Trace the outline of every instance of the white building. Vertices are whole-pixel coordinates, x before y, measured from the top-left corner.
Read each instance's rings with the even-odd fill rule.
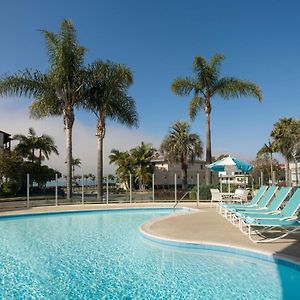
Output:
[[[241,172],[232,172],[229,174],[228,175],[225,171],[223,172],[219,172],[219,177],[220,183],[224,184],[243,185],[248,185],[249,181],[249,175],[245,174]]]
[[[162,156],[158,153],[156,153],[155,157],[152,161],[155,167],[154,169],[155,183],[156,188],[167,188],[174,185],[175,177],[175,173],[177,178],[177,184],[179,188],[182,183],[182,172],[181,167],[179,163],[175,164],[170,163]],[[199,183],[201,184],[205,183],[205,178],[206,162],[202,160],[196,160],[192,163],[188,163],[187,178],[188,185],[197,185],[197,174],[199,174]],[[213,182],[216,183],[218,182],[217,173],[213,174]]]

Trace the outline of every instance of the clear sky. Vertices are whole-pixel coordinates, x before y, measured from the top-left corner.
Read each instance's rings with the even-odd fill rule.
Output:
[[[137,0],[51,1],[21,1],[1,1],[0,12],[0,74],[11,73],[28,67],[46,72],[48,65],[43,37],[37,29],[45,29],[56,32],[60,23],[63,18],[71,19],[78,32],[80,43],[87,48],[86,64],[96,59],[107,59],[129,65],[134,74],[134,83],[129,93],[136,99],[140,120],[139,130],[128,130],[110,122],[106,143],[106,156],[112,147],[124,149],[135,145],[142,140],[153,143],[157,148],[172,123],[177,120],[188,120],[188,98],[173,95],[170,88],[172,80],[179,76],[191,76],[192,62],[195,55],[201,55],[207,58],[216,53],[223,53],[226,57],[222,70],[222,75],[229,75],[253,81],[262,87],[264,98],[263,104],[254,99],[244,98],[228,101],[216,98],[212,102],[212,140],[213,154],[231,153],[244,159],[253,159],[258,149],[267,141],[273,124],[282,116],[299,118],[300,78],[300,1],[261,0],[243,1],[237,0],[199,1],[158,0],[144,1]],[[28,118],[26,108],[30,102],[27,98],[21,101],[16,98],[0,100],[0,128],[13,134],[26,131],[29,126],[35,127],[39,134],[46,132],[57,139],[63,158],[64,154],[64,145],[63,124],[61,119],[34,121]],[[94,135],[95,129],[95,118],[84,112],[78,112],[76,118],[74,149],[75,155],[82,158],[87,170],[93,171],[96,144]],[[202,111],[192,125],[192,131],[199,133],[204,142],[205,124],[204,115]],[[52,158],[54,166],[62,167],[62,159]]]

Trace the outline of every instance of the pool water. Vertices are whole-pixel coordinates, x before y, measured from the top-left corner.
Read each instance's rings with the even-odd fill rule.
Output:
[[[156,299],[299,299],[300,268],[285,264],[278,264],[240,255],[205,250],[179,249],[160,245],[143,238],[138,229],[141,224],[150,219],[172,213],[170,210],[143,210],[128,210],[58,214],[0,219],[0,281],[0,294],[3,299]]]

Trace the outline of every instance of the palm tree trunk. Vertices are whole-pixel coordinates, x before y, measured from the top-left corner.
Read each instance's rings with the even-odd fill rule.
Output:
[[[185,162],[183,158],[181,158],[181,162],[182,176],[182,190],[185,191],[187,190],[187,172],[188,166],[186,162]]]
[[[289,186],[290,186],[290,176],[289,165],[289,161],[286,157],[285,160],[285,175],[286,185]]]
[[[103,140],[101,137],[97,136],[97,199],[100,200],[98,199],[102,200],[103,194]]]
[[[72,197],[72,155],[72,128],[66,128],[66,154],[67,172],[67,198],[69,201]]]
[[[97,199],[101,199],[102,201],[103,193],[103,142],[105,135],[105,112],[103,111],[100,115],[99,119],[97,121],[96,135],[97,137]]]
[[[72,151],[72,130],[74,122],[74,113],[72,108],[68,108],[70,109],[64,111],[64,122],[66,138],[66,154],[67,174],[67,199],[70,200],[72,199],[72,158],[73,160]]]
[[[271,178],[271,182],[273,186],[275,184],[274,180],[273,171],[273,161],[272,152],[270,155],[270,164]]]
[[[210,111],[208,108],[206,111],[206,164],[210,164],[212,155],[211,154],[211,136],[210,117]],[[212,182],[212,177],[211,172],[209,168],[206,168],[205,178],[206,182],[206,184],[211,184]]]

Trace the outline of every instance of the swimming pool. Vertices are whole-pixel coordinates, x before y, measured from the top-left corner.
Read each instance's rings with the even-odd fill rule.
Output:
[[[3,299],[222,299],[295,299],[299,297],[300,267],[282,263],[278,264],[245,256],[216,251],[173,248],[149,241],[140,234],[138,229],[141,224],[153,218],[172,213],[169,209],[140,209],[136,210],[103,211],[53,214],[20,217],[0,218],[0,277],[1,281],[0,294]]]

